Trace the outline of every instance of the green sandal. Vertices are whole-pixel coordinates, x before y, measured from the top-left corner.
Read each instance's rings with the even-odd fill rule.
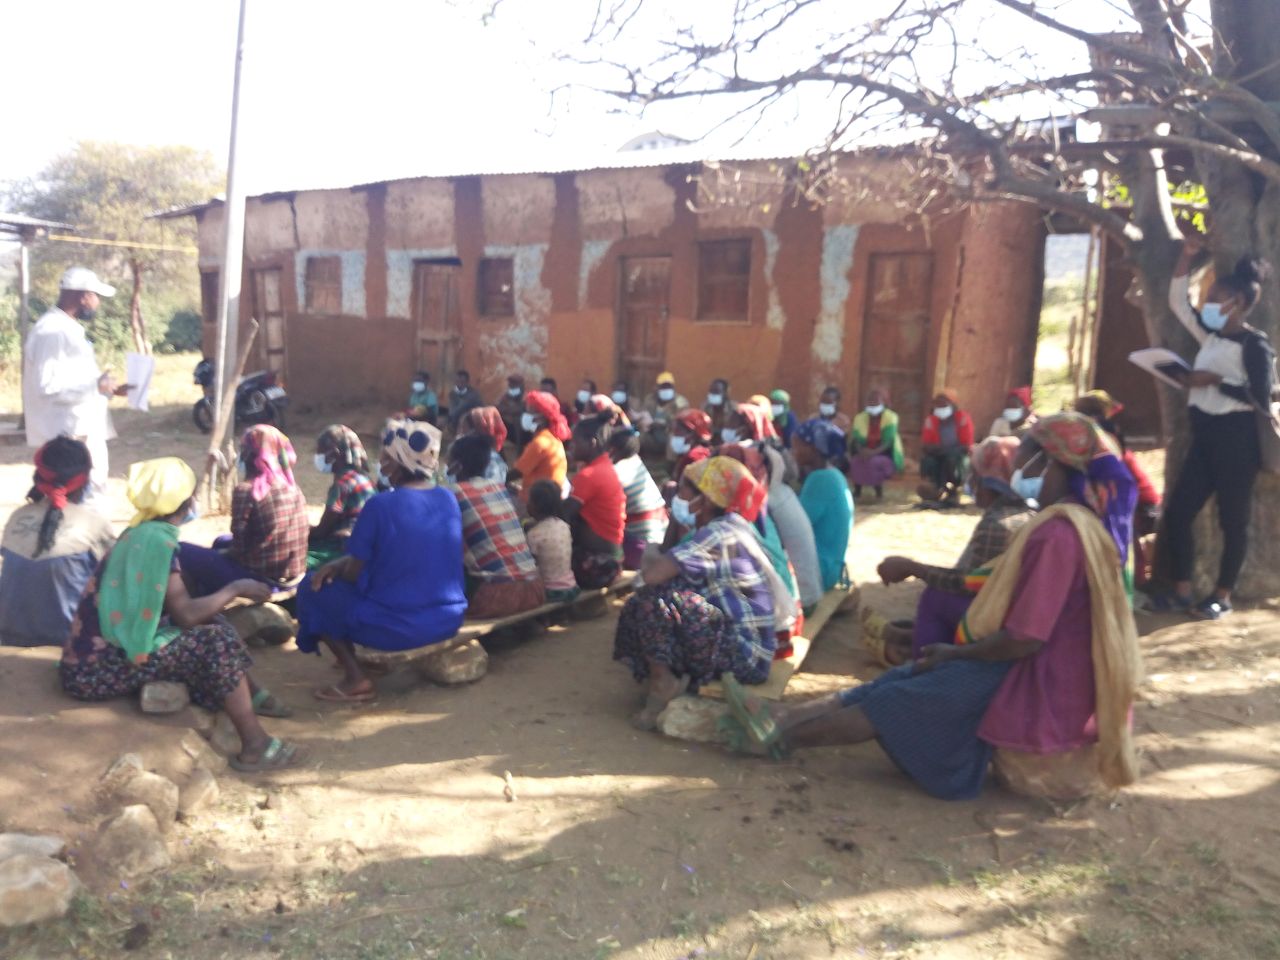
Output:
[[[260,688],[253,694],[251,702],[254,712],[259,716],[274,718],[288,718],[293,716],[293,711],[279,700],[266,688]],[[274,701],[274,705],[270,705],[269,701]]]
[[[739,682],[728,673],[721,677],[722,689],[733,719],[750,741],[776,759],[782,759],[789,755],[790,750],[783,731],[775,722],[767,706],[762,701],[754,712],[747,704],[747,693]]]
[[[229,757],[229,764],[236,772],[257,773],[283,769],[292,765],[301,758],[300,750],[294,745],[273,737],[260,758],[254,761],[243,761],[237,756]]]

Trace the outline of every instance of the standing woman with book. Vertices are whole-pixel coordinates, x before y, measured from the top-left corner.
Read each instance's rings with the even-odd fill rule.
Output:
[[[1190,373],[1186,375],[1191,433],[1190,446],[1164,511],[1175,592],[1155,600],[1156,609],[1189,611],[1198,618],[1216,620],[1232,611],[1231,596],[1246,555],[1253,485],[1261,465],[1257,418],[1260,410],[1269,411],[1275,376],[1275,352],[1266,334],[1244,322],[1261,297],[1261,285],[1271,271],[1268,263],[1243,256],[1231,273],[1216,279],[1200,312],[1189,302],[1189,273],[1192,260],[1205,247],[1201,238],[1186,239],[1170,287],[1170,307],[1201,345]],[[1196,605],[1191,586],[1195,549],[1192,528],[1196,516],[1215,493],[1224,544],[1215,591]]]

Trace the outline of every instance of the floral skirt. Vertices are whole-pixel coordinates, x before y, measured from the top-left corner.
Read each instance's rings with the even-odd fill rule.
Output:
[[[678,578],[667,584],[642,587],[629,598],[620,615],[615,637],[613,659],[627,664],[637,682],[648,679],[650,661],[665,664],[676,676],[689,678],[693,687],[715,680],[727,672],[744,684],[759,684],[768,678],[770,661],[753,658],[750,644],[743,642],[733,621],[716,606]]]
[[[546,591],[541,579],[527,580],[478,581],[474,591],[469,599],[466,617],[473,620],[486,619],[497,619],[515,615],[542,606],[546,601]]]
[[[132,664],[121,649],[111,647],[73,665],[64,663],[59,666],[63,689],[74,698],[89,701],[99,701],[136,694],[146,682],[169,681],[186,684],[192,702],[211,710],[220,709],[227,696],[234,691],[251,666],[252,661],[243,643],[230,625],[222,620],[184,631],[171,642],[152,653],[144,663]]]

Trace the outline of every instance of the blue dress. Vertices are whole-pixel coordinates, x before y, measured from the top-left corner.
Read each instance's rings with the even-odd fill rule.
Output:
[[[362,646],[387,651],[415,649],[450,638],[460,629],[467,606],[464,589],[463,547],[461,513],[453,492],[438,487],[425,490],[405,488],[379,494],[367,502],[348,541],[347,552],[365,563],[357,582],[334,581],[317,593],[310,588],[310,574],[298,590],[299,650],[316,653],[320,635],[343,638]]]
[[[853,502],[846,477],[835,467],[827,467],[811,472],[804,482],[800,495],[800,502],[809,518],[813,530],[822,582],[824,590],[831,590],[839,583],[844,570],[854,513]]]

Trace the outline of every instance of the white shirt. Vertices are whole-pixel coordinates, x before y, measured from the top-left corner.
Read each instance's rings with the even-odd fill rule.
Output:
[[[1192,368],[1211,372],[1221,376],[1223,384],[1248,388],[1249,380],[1244,361],[1242,343],[1208,331],[1201,324],[1189,301],[1189,275],[1172,279],[1170,287],[1170,307],[1180,321],[1198,341],[1200,347]],[[1253,411],[1253,406],[1226,395],[1216,385],[1190,388],[1188,399],[1189,404],[1208,414],[1214,415]]]
[[[28,336],[25,349],[23,395],[27,441],[30,446],[37,447],[61,435],[83,438],[88,442],[102,443],[114,437],[107,398],[98,391],[102,374],[82,326],[65,312],[55,307],[46,312],[35,325]]]

